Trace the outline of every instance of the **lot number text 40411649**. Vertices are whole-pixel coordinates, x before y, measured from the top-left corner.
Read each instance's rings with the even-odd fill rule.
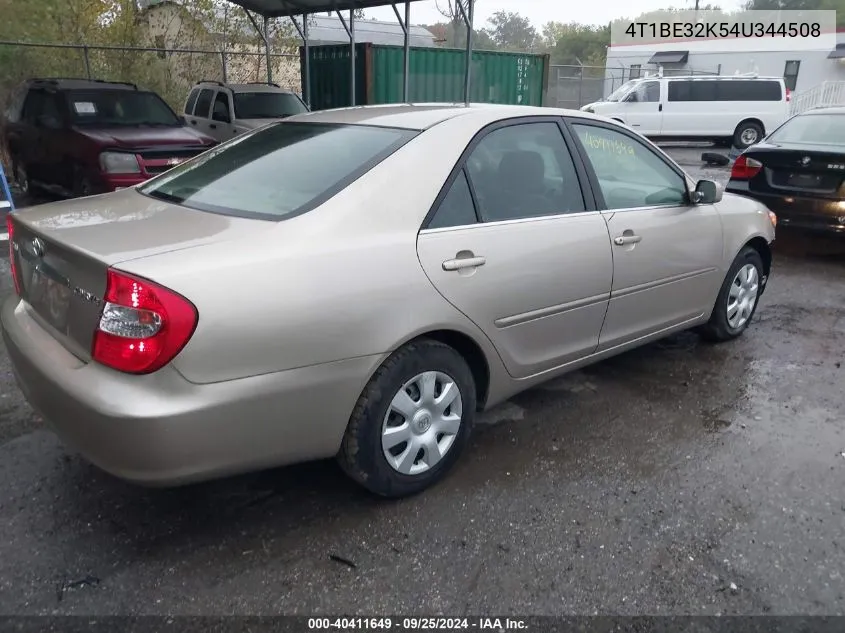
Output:
[[[389,630],[404,631],[427,630],[483,630],[500,631],[511,630],[515,631],[528,629],[527,624],[524,620],[516,618],[479,618],[413,617],[390,618],[370,617],[321,617],[323,618],[308,618],[308,630],[335,630],[339,631],[360,630]]]

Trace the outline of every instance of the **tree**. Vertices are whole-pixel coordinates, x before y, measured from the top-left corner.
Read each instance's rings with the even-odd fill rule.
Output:
[[[845,26],[845,0],[749,0],[745,5],[745,9],[750,10],[836,10],[836,22],[838,27]]]
[[[488,20],[489,27],[485,30],[498,49],[529,52],[535,49],[538,42],[537,32],[528,18],[523,17],[517,13],[502,11],[497,11]]]
[[[565,24],[552,22],[545,25],[543,29],[544,39],[551,55],[553,64],[572,65],[603,66],[605,62],[607,48],[610,43],[610,27],[599,27],[574,23]]]

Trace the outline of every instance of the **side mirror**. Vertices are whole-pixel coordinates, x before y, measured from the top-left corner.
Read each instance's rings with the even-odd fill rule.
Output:
[[[707,180],[700,180],[697,184],[692,196],[692,200],[693,204],[712,204],[720,202],[723,196],[723,190],[718,184],[713,181]]]
[[[178,121],[179,121],[181,125],[187,125],[187,121],[185,116],[183,115],[178,115]]]

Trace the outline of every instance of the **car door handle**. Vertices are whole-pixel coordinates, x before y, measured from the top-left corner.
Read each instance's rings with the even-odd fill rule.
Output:
[[[637,235],[622,235],[614,238],[614,245],[621,246],[629,244],[634,244],[639,243],[642,239],[642,237]]]
[[[215,124],[211,124],[209,125],[210,129],[216,129],[217,127],[217,125]]]
[[[459,258],[448,260],[443,262],[442,267],[444,271],[455,271],[468,268],[473,268],[483,266],[486,262],[486,258],[482,256],[474,256],[476,257]]]
[[[193,125],[196,125],[197,123],[197,121],[196,120],[192,120],[189,122]]]

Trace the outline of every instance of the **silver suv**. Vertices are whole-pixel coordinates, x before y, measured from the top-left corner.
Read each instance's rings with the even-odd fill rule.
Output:
[[[226,84],[216,81],[202,81],[197,83],[188,96],[184,108],[184,115],[188,125],[222,142],[242,133],[295,114],[306,112],[308,108],[296,93],[283,89],[276,84],[254,82],[246,84]]]

